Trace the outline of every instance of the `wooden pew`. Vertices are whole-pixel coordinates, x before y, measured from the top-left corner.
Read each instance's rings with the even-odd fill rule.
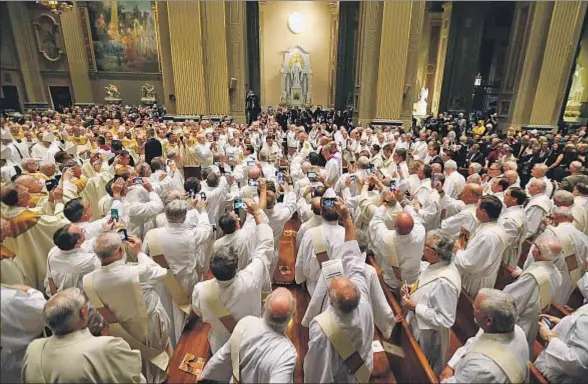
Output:
[[[401,346],[405,354],[404,358],[391,354],[387,354],[388,360],[397,381],[405,383],[438,383],[438,379],[433,371],[420,347],[417,341],[414,337],[406,321],[403,319],[401,323],[396,325],[395,329],[392,336],[388,342]],[[386,284],[384,283],[380,267],[376,263],[372,256],[368,256],[368,264],[372,265],[375,269],[386,297],[394,312],[395,313],[401,313],[401,307]]]
[[[190,353],[198,357],[203,358],[208,361],[212,355],[208,339],[208,334],[210,329],[210,325],[202,322],[199,318],[193,316],[188,322],[179,340],[168,367],[168,383],[196,383],[197,377],[179,369],[180,364],[183,360],[186,353]]]

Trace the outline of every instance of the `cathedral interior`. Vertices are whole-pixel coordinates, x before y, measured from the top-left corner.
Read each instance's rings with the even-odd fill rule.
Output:
[[[584,125],[588,119],[588,75],[584,72],[588,56],[585,2],[334,2],[259,1],[243,2],[149,2],[117,1],[85,2],[1,2],[1,108],[5,113],[22,112],[32,108],[61,110],[72,105],[119,103],[126,105],[159,104],[171,115],[228,115],[243,123],[246,115],[245,95],[250,88],[259,96],[262,107],[317,107],[353,110],[353,120],[360,123],[380,119],[410,123],[411,118],[442,113],[497,113],[502,129],[527,125]]]

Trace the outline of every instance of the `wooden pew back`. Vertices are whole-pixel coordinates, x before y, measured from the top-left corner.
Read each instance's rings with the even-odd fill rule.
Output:
[[[387,357],[397,382],[426,383],[438,383],[438,379],[433,371],[417,341],[414,337],[406,321],[403,319],[401,323],[396,325],[391,338],[389,342],[401,346],[405,354],[404,358],[387,353]],[[383,280],[381,270],[371,255],[367,262],[375,268],[385,295],[395,314],[401,313],[401,307]]]

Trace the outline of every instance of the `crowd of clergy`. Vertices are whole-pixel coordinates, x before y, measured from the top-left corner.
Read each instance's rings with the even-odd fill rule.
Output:
[[[116,106],[29,113],[22,118],[3,118],[1,137],[1,382],[64,383],[74,382],[165,383],[170,360],[189,319],[194,316],[211,325],[208,337],[212,354],[198,379],[222,382],[293,382],[299,353],[286,334],[297,306],[289,287],[277,287],[273,278],[278,268],[306,290],[310,298],[300,325],[309,329],[308,349],[303,359],[304,382],[368,382],[374,365],[373,337],[376,329],[388,340],[396,326],[405,320],[439,381],[449,383],[527,383],[535,339],[542,339],[546,346],[532,363],[552,383],[584,382],[588,369],[588,189],[585,156],[576,156],[568,163],[535,162],[526,170],[528,156],[557,146],[586,149],[586,128],[564,136],[521,130],[496,133],[496,126],[475,135],[452,125],[447,133],[418,127],[377,126],[346,127],[313,121],[309,127],[277,124],[273,115],[264,113],[249,125],[234,123],[228,116],[216,121],[168,120]],[[450,356],[450,331],[458,316],[457,305],[462,290],[473,299],[473,315],[479,331]],[[278,266],[280,240],[290,219],[302,222],[295,235],[293,272]],[[544,313],[551,303],[569,307],[571,314],[560,319]],[[403,308],[395,314],[384,291],[389,289]],[[506,270],[513,282],[496,290],[501,271]],[[367,258],[373,259],[381,270],[384,286]],[[579,306],[570,304],[575,296],[581,298]],[[550,179],[554,167],[562,172]]]

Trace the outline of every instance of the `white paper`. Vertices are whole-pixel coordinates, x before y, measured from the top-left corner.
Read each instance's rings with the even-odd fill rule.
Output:
[[[383,352],[384,352],[384,348],[382,344],[379,340],[373,340],[372,343],[372,348],[374,353]]]
[[[403,358],[405,357],[405,354],[401,346],[396,345],[383,341],[382,343],[383,347],[386,352],[400,357]]]
[[[329,286],[331,282],[334,277],[343,275],[343,268],[342,263],[340,259],[335,259],[333,260],[329,260],[323,263],[322,264],[322,274],[327,286]]]

